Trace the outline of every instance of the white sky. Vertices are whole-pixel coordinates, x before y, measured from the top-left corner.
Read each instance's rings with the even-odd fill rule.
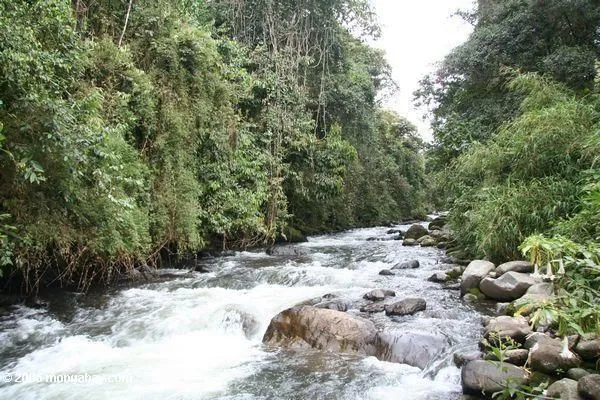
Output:
[[[382,36],[374,45],[385,50],[393,71],[393,77],[400,88],[399,92],[387,101],[385,106],[394,110],[418,126],[420,134],[427,140],[431,140],[431,133],[428,122],[422,119],[423,111],[415,108],[412,101],[413,93],[418,87],[419,80],[428,73],[434,70],[434,63],[441,61],[450,50],[465,41],[472,30],[472,26],[453,14],[459,9],[469,10],[474,8],[473,0],[373,0],[382,30]]]

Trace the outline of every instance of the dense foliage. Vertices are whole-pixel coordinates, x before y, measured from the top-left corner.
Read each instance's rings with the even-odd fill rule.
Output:
[[[600,210],[597,200],[599,141],[598,137],[599,107],[595,65],[600,49],[597,33],[600,26],[600,5],[594,1],[574,1],[555,0],[548,2],[513,0],[494,2],[480,0],[476,12],[464,14],[474,23],[474,31],[466,43],[453,50],[442,62],[435,78],[426,76],[416,98],[429,105],[434,121],[435,142],[428,156],[427,166],[430,174],[429,197],[433,205],[451,208],[451,224],[457,233],[457,246],[469,255],[499,261],[520,257],[519,244],[533,233],[559,234],[581,243],[597,240]]]
[[[158,261],[164,253],[193,254],[209,246],[238,247],[269,244],[295,227],[308,231],[324,231],[401,219],[422,213],[423,164],[419,152],[422,145],[413,126],[400,117],[377,108],[377,93],[389,84],[389,69],[382,54],[366,45],[363,39],[378,32],[367,2],[351,0],[307,1],[184,1],[114,0],[98,2],[43,0],[25,2],[0,1],[0,275],[21,277],[26,292],[54,282],[84,288],[94,281],[108,282],[139,265]]]

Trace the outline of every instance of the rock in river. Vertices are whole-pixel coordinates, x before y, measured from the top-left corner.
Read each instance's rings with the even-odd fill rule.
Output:
[[[475,260],[471,261],[465,270],[462,275],[461,286],[461,297],[468,293],[470,289],[478,287],[482,279],[484,279],[489,273],[495,269],[494,264],[488,261],[482,260]]]
[[[407,298],[398,302],[391,304],[385,306],[386,315],[396,315],[400,316],[413,314],[419,311],[422,311],[426,309],[426,301],[421,298]]]
[[[447,347],[447,340],[443,337],[425,333],[409,332],[401,332],[397,333],[380,333],[381,350],[378,358],[385,361],[396,362],[411,365],[423,369],[429,364],[429,362],[442,353]]]
[[[529,274],[509,271],[501,276],[500,278],[494,279],[488,277],[483,279],[480,283],[479,287],[482,293],[492,299],[499,301],[512,301],[518,299],[526,293],[527,289],[538,282],[538,281]]]
[[[379,342],[377,330],[371,321],[334,310],[317,308],[309,306],[289,308],[275,316],[271,321],[263,338],[263,344],[291,348],[313,348],[327,351],[356,353],[371,356],[376,356]]]
[[[522,369],[514,365],[492,361],[475,360],[470,362],[462,369],[461,373],[463,392],[467,394],[479,394],[483,393],[490,395],[495,392],[503,390],[504,386],[509,380],[518,383],[524,383],[527,378],[527,373]]]
[[[407,239],[414,239],[416,240],[428,234],[428,230],[424,227],[423,226],[418,224],[414,224],[409,227],[409,228],[405,233],[404,238]]]
[[[375,289],[363,295],[363,298],[367,300],[376,301],[381,301],[385,299],[385,298],[389,296],[393,297],[396,295],[394,291],[390,290],[379,289]]]

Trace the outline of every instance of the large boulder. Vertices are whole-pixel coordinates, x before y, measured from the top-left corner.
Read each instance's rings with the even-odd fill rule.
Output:
[[[509,272],[533,273],[534,269],[533,264],[527,261],[513,261],[501,264],[496,268],[497,277]]]
[[[409,229],[405,232],[404,237],[406,239],[414,239],[416,240],[428,234],[428,230],[426,228],[419,224],[414,224],[409,227]]]
[[[577,387],[578,385],[577,381],[568,378],[564,378],[555,382],[548,387],[546,393],[546,397],[559,399],[564,400],[581,400],[581,397],[579,396]]]
[[[584,338],[578,342],[575,348],[575,352],[581,356],[584,360],[589,361],[593,361],[597,360],[600,356],[600,340],[594,339],[589,340]]]
[[[367,300],[374,301],[381,301],[385,299],[385,298],[389,296],[393,297],[396,295],[394,291],[390,290],[379,289],[375,289],[363,295],[363,298]]]
[[[513,382],[519,384],[525,383],[528,377],[527,373],[522,369],[516,366],[509,364],[492,361],[474,360],[466,364],[461,371],[462,386],[464,394],[479,394],[483,393],[490,395],[496,392],[503,390],[508,382]]]
[[[396,316],[410,315],[415,313],[426,309],[426,301],[421,298],[407,298],[398,302],[391,304],[385,306],[385,311],[386,315],[398,315]]]
[[[435,358],[444,352],[448,344],[447,340],[443,337],[425,333],[409,332],[403,332],[399,333],[380,333],[381,351],[378,358],[385,361],[403,363],[423,369]]]
[[[500,301],[512,301],[518,299],[526,293],[527,289],[538,282],[538,281],[529,274],[509,271],[501,276],[500,278],[494,279],[488,277],[483,279],[480,283],[479,287],[482,293],[492,299]]]
[[[411,261],[402,262],[395,265],[392,269],[414,269],[419,268],[420,264],[418,260],[409,260]]]
[[[552,338],[547,335],[541,334],[537,334],[529,337],[525,345],[526,348],[530,348],[529,362],[532,369],[549,374],[554,374],[559,370],[565,372],[570,369],[580,366],[581,360],[577,355],[569,350],[564,351],[563,346],[563,341],[558,338]]]
[[[586,400],[600,400],[600,375],[596,374],[590,374],[580,379],[577,386],[579,394]]]
[[[488,261],[482,260],[475,260],[471,261],[463,273],[461,279],[461,297],[468,293],[470,289],[478,287],[480,283],[488,274],[495,269],[494,264]]]
[[[444,216],[440,216],[435,218],[428,224],[428,229],[432,231],[435,230],[441,230],[446,224],[447,218]]]
[[[457,367],[461,367],[471,361],[476,360],[481,360],[484,356],[482,352],[477,350],[468,350],[464,351],[458,351],[453,354],[453,362]]]
[[[275,316],[271,321],[263,338],[263,343],[270,346],[279,346],[289,348],[312,348],[334,352],[347,352],[373,356],[377,355],[378,341],[377,329],[371,321],[334,310],[317,308],[310,306],[289,308]]]
[[[500,340],[510,338],[517,342],[522,343],[524,342],[528,335],[532,334],[532,330],[527,321],[524,317],[499,316],[491,319],[485,328],[484,337],[489,341]]]
[[[521,315],[527,316],[537,309],[538,307],[552,298],[554,291],[554,287],[552,283],[537,283],[528,288],[525,294],[521,297],[513,302],[511,307]]]

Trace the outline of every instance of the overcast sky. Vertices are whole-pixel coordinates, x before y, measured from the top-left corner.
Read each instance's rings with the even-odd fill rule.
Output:
[[[394,110],[417,125],[421,134],[425,139],[430,140],[431,135],[428,123],[422,120],[422,111],[416,109],[412,103],[412,93],[417,89],[419,80],[426,74],[434,69],[434,63],[440,61],[453,48],[465,41],[472,30],[471,26],[452,14],[459,9],[473,9],[473,0],[371,0],[375,4],[383,35],[374,45],[386,50],[387,58],[393,69],[393,77],[401,90],[392,98],[388,100],[385,106]]]

